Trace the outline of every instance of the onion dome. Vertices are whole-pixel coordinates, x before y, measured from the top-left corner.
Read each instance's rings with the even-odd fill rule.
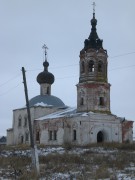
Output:
[[[53,74],[49,72],[48,71],[49,62],[46,60],[45,61],[43,64],[44,68],[44,71],[38,74],[37,78],[37,82],[40,84],[45,84],[43,83],[52,84],[54,83],[54,79],[55,79]]]

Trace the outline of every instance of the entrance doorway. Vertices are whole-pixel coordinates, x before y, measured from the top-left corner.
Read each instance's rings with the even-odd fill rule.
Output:
[[[97,142],[99,142],[99,143],[104,141],[104,136],[102,131],[99,131],[97,135]]]

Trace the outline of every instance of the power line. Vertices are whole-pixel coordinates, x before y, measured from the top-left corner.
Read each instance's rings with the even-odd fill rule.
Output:
[[[20,73],[15,76],[11,78],[5,82],[0,85],[0,87],[1,87],[5,85],[11,81],[12,81],[22,75]],[[80,64],[69,64],[71,65],[63,66],[59,66],[51,68],[52,69],[66,68],[69,67],[77,66]],[[111,71],[122,69],[131,68],[135,67],[135,65],[130,65],[132,66],[117,67],[113,69],[108,70]],[[135,53],[135,52],[129,52],[131,53],[126,53],[118,55],[117,55],[109,58],[111,59],[119,57],[128,55],[133,54]],[[56,79],[64,79],[76,77],[79,75],[75,75],[74,76],[70,76],[59,78]],[[40,70],[42,69],[36,69],[34,70],[27,70],[27,72],[28,72]],[[2,94],[0,94],[0,96],[1,96],[8,93],[10,91],[8,91]],[[12,89],[16,88],[17,86],[18,88],[18,85],[13,88]]]
[[[135,65],[131,65],[131,66],[120,67],[108,70],[110,71],[122,69],[135,67]],[[71,78],[78,77],[78,75],[73,75],[75,76],[66,76],[61,78],[61,77],[56,78],[57,80],[62,79],[67,79]],[[12,88],[6,92],[1,94],[0,95],[1,96],[5,95],[10,92],[12,92],[10,91],[18,87],[21,83],[18,84],[18,85]],[[4,82],[4,84],[5,84],[5,83]]]
[[[130,65],[132,66],[126,66],[114,68],[115,69],[110,69],[110,71],[121,69],[123,69],[135,67],[135,65]]]
[[[4,86],[5,85],[9,82],[12,81],[21,75],[20,73],[15,76],[6,81],[0,85],[0,87]]]
[[[132,52],[128,53],[121,54],[114,56],[110,57],[110,59],[113,59],[119,57],[128,55],[135,54],[135,52]]]
[[[16,88],[21,84],[23,83],[19,83],[19,84],[15,86],[9,90],[4,93],[0,94],[0,96],[6,95],[7,94],[12,91],[12,90]]]
[[[75,66],[79,66],[79,64],[77,63],[75,64],[71,64],[64,66],[49,67],[51,68],[49,69],[58,69],[71,67]],[[134,54],[135,54],[135,52],[131,52],[129,53],[125,53],[114,56],[113,56],[108,59],[114,59],[120,57],[129,55]],[[34,69],[32,70],[26,70],[29,72],[43,70],[41,69]]]

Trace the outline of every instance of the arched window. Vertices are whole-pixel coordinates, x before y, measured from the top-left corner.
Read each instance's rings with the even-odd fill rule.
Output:
[[[90,60],[89,63],[89,72],[94,72],[94,61]]]
[[[81,73],[84,73],[85,71],[85,66],[84,61],[82,61],[81,66]]]
[[[105,105],[104,98],[105,97],[99,97],[99,104],[100,106],[104,106]]]
[[[100,61],[98,63],[98,72],[103,72],[103,63],[104,62]]]
[[[80,105],[84,105],[84,98],[82,96],[80,100]]]
[[[21,127],[22,125],[22,120],[21,116],[19,116],[18,121],[18,127]]]

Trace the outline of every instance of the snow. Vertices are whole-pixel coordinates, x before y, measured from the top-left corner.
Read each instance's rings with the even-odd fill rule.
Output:
[[[33,106],[38,106],[49,107],[47,106],[51,107],[53,105],[44,104],[46,103],[40,102],[42,103],[37,103]]]
[[[42,117],[35,120],[40,120],[53,119],[62,117],[69,116],[73,115],[73,114],[76,109],[75,107],[71,108],[72,107],[65,109],[65,110],[53,113]]]
[[[73,148],[69,151],[67,152],[70,154],[75,154],[80,155],[88,151],[90,151],[97,154],[104,154],[104,155],[113,153],[118,151],[117,149],[111,150],[109,149],[107,150],[102,147],[95,147],[85,148],[79,147],[77,148]],[[126,167],[124,170],[116,170],[115,173],[118,180],[135,180],[134,171],[135,173],[135,167],[134,163],[131,162],[129,166],[130,167]],[[46,156],[49,154],[58,154],[56,153],[62,154],[66,153],[66,149],[62,147],[41,147],[43,148],[38,148],[38,155],[41,156]],[[30,149],[28,150],[6,150],[0,151],[0,157],[8,157],[6,158],[13,156],[26,156],[30,157],[31,155],[31,151]],[[71,172],[57,173],[52,173],[50,179],[53,180],[60,180],[58,179],[65,180],[69,180],[71,179],[76,180],[76,176],[81,173],[81,171],[77,172],[69,171]],[[1,167],[0,172],[1,175],[3,170],[3,169]],[[2,180],[6,179],[4,177],[0,177],[1,180]],[[109,178],[105,178],[107,179],[99,179],[102,180],[109,180]],[[40,178],[40,180],[44,180],[47,178]],[[8,175],[9,172],[7,171],[6,175]],[[126,172],[131,172],[127,174]]]
[[[88,113],[83,113],[81,116],[85,117],[88,116]]]

